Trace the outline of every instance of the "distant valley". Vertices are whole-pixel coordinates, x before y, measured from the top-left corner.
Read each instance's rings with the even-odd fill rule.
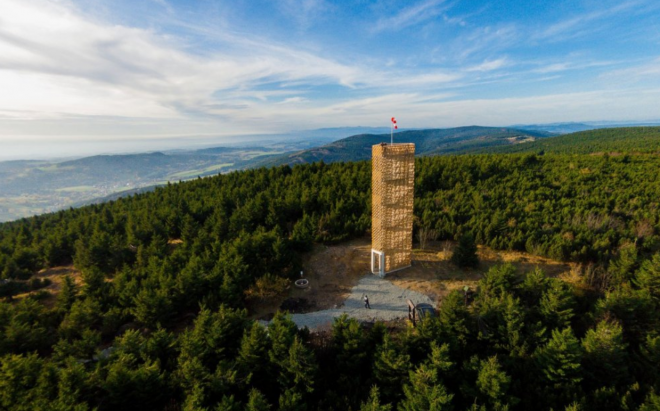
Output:
[[[264,158],[325,143],[326,139],[313,138],[288,142],[266,142],[261,145],[242,147],[220,147],[186,151],[182,150],[120,155],[100,155],[65,161],[10,161],[0,162],[0,222],[58,210],[88,203],[93,200],[122,193],[132,193],[141,188],[175,182],[246,168],[257,158]]]

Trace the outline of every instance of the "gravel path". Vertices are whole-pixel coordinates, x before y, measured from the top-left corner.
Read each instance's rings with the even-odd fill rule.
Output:
[[[292,314],[291,318],[300,328],[307,327],[311,330],[328,327],[332,322],[334,318],[346,314],[361,321],[388,320],[407,318],[408,314],[407,299],[412,300],[415,304],[424,303],[433,305],[432,300],[427,296],[417,292],[397,287],[389,281],[372,274],[368,274],[359,281],[341,307],[321,311],[302,314]],[[365,309],[363,299],[364,294],[368,294],[371,309]]]

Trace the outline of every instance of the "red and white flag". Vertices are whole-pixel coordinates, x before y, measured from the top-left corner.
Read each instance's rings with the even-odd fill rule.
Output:
[[[395,118],[393,116],[391,119],[393,129],[398,129],[397,122]]]

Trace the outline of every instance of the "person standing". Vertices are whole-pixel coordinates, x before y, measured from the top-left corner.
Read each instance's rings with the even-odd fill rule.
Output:
[[[370,309],[370,306],[368,297],[365,293],[364,298],[365,308]]]

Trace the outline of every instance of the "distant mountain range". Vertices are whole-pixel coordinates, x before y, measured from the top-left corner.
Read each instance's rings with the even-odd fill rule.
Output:
[[[506,128],[470,126],[457,128],[403,131],[394,134],[395,143],[416,143],[416,155],[458,154],[484,148],[523,143],[549,137],[554,134],[542,131],[528,131]],[[273,166],[287,164],[291,165],[321,161],[328,162],[365,160],[371,158],[371,146],[383,142],[390,142],[390,133],[386,134],[362,134],[349,137],[318,147],[287,154],[265,158],[254,162],[253,166]]]
[[[603,128],[584,131],[531,142],[527,144],[494,147],[490,149],[478,149],[473,152],[477,154],[484,153],[494,154],[531,153],[566,154],[601,154],[608,153],[613,154],[624,153],[660,153],[660,126],[648,127]]]
[[[555,123],[542,124],[520,125],[514,125],[510,127],[512,128],[531,131],[543,131],[558,134],[565,134],[596,129],[611,128],[636,127],[645,126],[655,126],[660,125],[660,121],[636,122],[612,122],[600,121],[598,122],[577,122]]]
[[[12,161],[0,162],[0,222],[85,204],[109,200],[150,189],[158,185],[236,170],[266,166],[291,165],[320,161],[331,162],[365,160],[371,158],[371,145],[390,141],[389,128],[339,128],[312,131],[291,141],[265,140],[242,147],[234,146],[122,155],[101,155],[60,162],[48,161]],[[535,130],[529,124],[526,129],[476,126],[442,129],[400,131],[393,136],[397,143],[415,142],[417,155],[477,154],[488,153],[567,153],[658,152],[660,148],[660,127],[599,128],[560,136],[545,130]],[[558,133],[571,128],[592,127],[586,123],[563,123],[548,128]],[[334,139],[328,135],[350,131],[370,131],[324,144]]]

